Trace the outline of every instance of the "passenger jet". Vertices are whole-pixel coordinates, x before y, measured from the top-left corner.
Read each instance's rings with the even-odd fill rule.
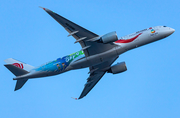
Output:
[[[102,78],[106,72],[109,73],[116,74],[121,73],[127,70],[125,62],[122,62],[112,65],[119,56],[120,55],[125,52],[143,45],[157,41],[166,37],[172,34],[175,30],[172,28],[164,26],[160,26],[150,27],[146,29],[118,38],[116,32],[114,31],[101,36],[94,33],[80,26],[65,18],[50,10],[46,8],[40,7],[44,10],[60,24],[64,27],[64,29],[70,34],[67,36],[72,36],[77,40],[73,43],[79,43],[83,49],[74,53],[44,64],[38,67],[34,67],[30,65],[11,58],[4,60],[7,64],[3,65],[8,69],[16,76],[13,80],[17,80],[15,88],[15,91],[21,88],[26,83],[28,79],[50,76],[60,74],[72,70],[85,68],[89,67],[89,76],[82,92],[78,99],[80,99],[87,95],[91,90],[98,82]]]

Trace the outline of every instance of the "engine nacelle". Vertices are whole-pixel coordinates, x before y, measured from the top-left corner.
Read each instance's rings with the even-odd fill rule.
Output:
[[[120,62],[122,63],[118,63],[112,66],[111,67],[107,72],[109,73],[116,74],[126,71],[127,69],[125,62]]]
[[[101,37],[99,41],[102,43],[106,43],[104,44],[114,42],[118,40],[118,38],[116,32],[114,31],[115,32],[111,32],[106,34]]]

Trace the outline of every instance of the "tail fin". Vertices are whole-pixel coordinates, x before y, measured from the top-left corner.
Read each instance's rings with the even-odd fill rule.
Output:
[[[33,69],[34,67],[25,63],[18,61],[12,58],[10,58],[5,60],[4,60],[7,64],[4,65],[7,69],[11,71],[15,76],[20,76],[26,74],[30,73],[29,72],[29,70]],[[15,91],[21,88],[22,88],[22,86],[26,83],[28,79],[24,79],[22,80],[17,80],[16,84]]]
[[[11,64],[15,66],[25,70],[28,71],[29,71],[34,68],[34,67],[30,65],[19,61],[12,58],[7,58],[9,59],[4,60],[7,64]]]

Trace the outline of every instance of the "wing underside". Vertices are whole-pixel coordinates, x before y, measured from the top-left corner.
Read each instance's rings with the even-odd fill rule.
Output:
[[[86,83],[84,88],[79,98],[77,99],[80,99],[87,95],[98,82],[104,75],[108,69],[109,69],[112,64],[118,57],[117,57],[110,59],[110,60],[95,66],[90,67],[90,75],[87,80],[87,83]]]
[[[81,46],[84,53],[86,57],[102,53],[115,47],[117,46],[113,43],[106,43],[108,44],[101,43],[98,42],[93,40],[96,39],[100,38],[100,36],[78,25],[67,19],[52,11],[46,8],[42,8],[52,17],[61,25],[62,25],[69,34],[68,36],[72,36],[76,39],[75,43],[79,42]],[[80,99],[87,95],[91,90],[98,82],[100,80],[110,67],[111,65],[118,57],[113,57],[115,58],[112,58],[107,61],[95,66],[92,66],[88,69],[90,69],[90,75],[88,78],[84,88],[79,98]]]

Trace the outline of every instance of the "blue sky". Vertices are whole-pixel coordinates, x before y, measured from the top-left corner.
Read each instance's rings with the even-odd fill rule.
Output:
[[[1,73],[0,86],[0,116],[3,118],[35,118],[39,117],[48,118],[55,118],[59,117],[64,118],[90,118],[94,117],[101,118],[107,118],[111,117],[116,118],[180,118],[180,76],[179,71],[180,59],[179,52],[180,48],[179,31],[180,27],[179,6],[179,0],[172,1],[168,0],[148,1],[140,0],[132,1],[110,0],[99,0],[93,1],[77,0],[79,1],[69,0],[64,1],[58,0],[33,0],[29,1],[19,0],[3,0],[0,5],[0,33],[1,37],[0,42],[1,67],[0,68]],[[75,39],[72,37],[67,37],[68,33],[52,18],[37,6],[42,6],[52,10],[76,23],[97,34],[102,35],[112,31],[116,31],[119,37],[153,26],[164,25],[174,28],[176,30],[174,34],[164,39],[148,45],[132,50],[121,55],[115,63],[125,61],[129,70],[121,74],[114,75],[110,74],[106,74],[87,96],[77,101],[70,98],[73,97],[78,97],[82,91],[88,77],[89,68],[71,71],[60,75],[44,78],[29,80],[21,90],[14,92],[15,82],[11,79],[15,76],[2,65],[6,64],[3,60],[11,57],[22,61],[34,66],[40,65],[44,63],[80,50],[82,48],[78,43],[74,44]]]

